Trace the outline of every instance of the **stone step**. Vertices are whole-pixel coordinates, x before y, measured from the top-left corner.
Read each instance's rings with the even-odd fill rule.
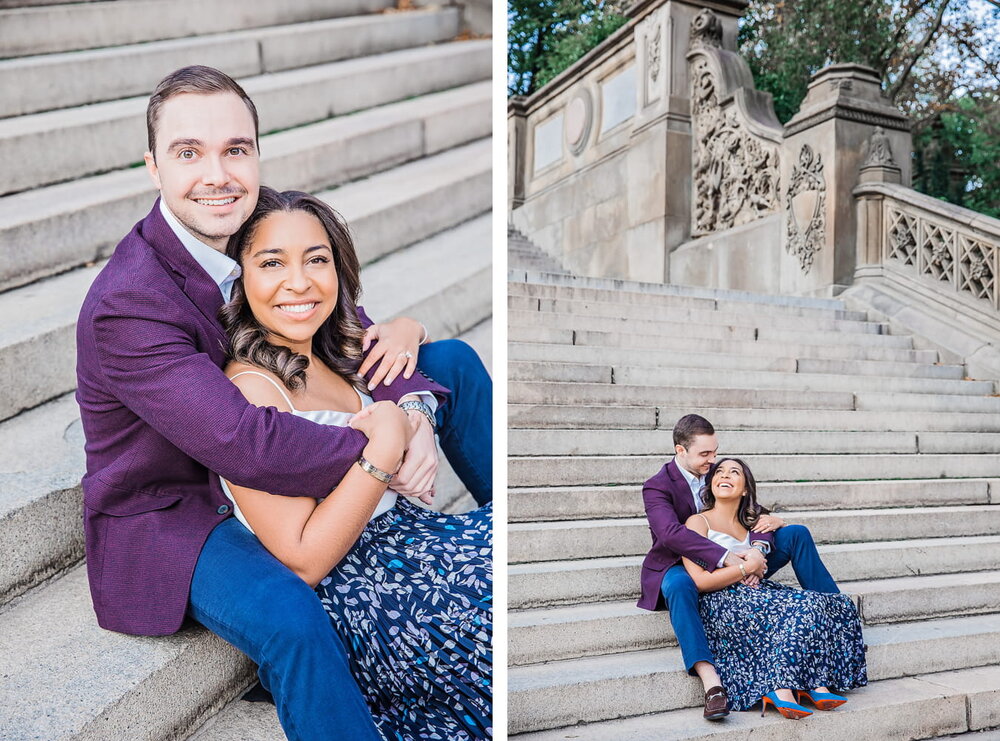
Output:
[[[359,237],[358,251],[362,266],[418,240],[429,237],[490,209],[490,141],[486,139],[420,160],[388,172],[320,194],[338,208]],[[102,265],[73,271],[0,294],[0,368],[9,368],[8,381],[0,390],[0,420],[75,388],[75,323],[85,294]],[[437,274],[427,276],[431,287],[451,291],[452,283],[438,281]],[[400,214],[420,213],[408,230],[400,221]],[[473,251],[466,244],[455,248],[459,252]],[[382,292],[374,286],[368,289],[376,295]]]
[[[258,108],[261,133],[282,130],[490,78],[490,41],[472,41],[404,50],[253,77],[240,81]],[[141,162],[146,146],[145,112],[148,100],[146,95],[120,100],[0,120],[0,159],[19,162],[0,185],[0,194],[17,192],[126,167]],[[52,157],[52,140],[60,141],[60,157]],[[398,75],[398,69],[407,68],[412,74]],[[262,142],[261,151],[268,152]]]
[[[460,17],[457,8],[441,8],[402,13],[367,15],[329,19],[99,49],[0,60],[0,88],[6,92],[0,102],[0,118],[103,102],[150,93],[167,71],[183,67],[195,59],[205,65],[223,69],[236,79],[444,41],[458,35]]]
[[[75,399],[70,394],[0,423],[0,544],[10,556],[0,567],[0,604],[80,559],[83,554],[81,525],[82,495],[78,484],[84,472],[83,441]],[[490,315],[490,216],[482,215],[361,269],[362,282],[367,292],[366,309],[375,320],[405,314],[422,318],[434,338],[449,338],[481,323]],[[441,474],[438,495],[442,505],[457,502],[461,493],[461,483],[445,470]],[[74,345],[70,323],[62,352],[72,352]],[[36,284],[40,288],[56,286],[70,274]],[[88,280],[92,280],[99,267],[89,269]],[[75,322],[77,309],[71,310],[69,322]],[[70,374],[68,390],[73,388],[75,378]]]
[[[615,654],[677,646],[677,640],[667,611],[653,612],[641,609],[632,601],[595,603],[510,612],[508,619],[508,664],[519,666],[591,656]],[[842,592],[854,596],[867,629],[880,624],[995,612],[1000,584],[1000,577],[991,571],[971,574],[954,574],[887,579],[868,582],[846,582],[839,585]],[[876,635],[892,629],[894,625],[874,628]],[[628,663],[628,656],[622,656],[623,663]],[[995,623],[1000,630],[1000,619]]]
[[[783,454],[837,454],[848,455],[893,453],[897,454],[934,453],[985,453],[1000,454],[1000,433],[923,432],[907,431],[891,432],[818,430],[800,431],[727,430],[715,427],[721,454],[737,456]],[[672,429],[631,430],[626,434],[616,429],[593,430],[577,429],[555,431],[551,429],[510,429],[508,433],[508,456],[621,455],[663,453],[666,459],[674,454]]]
[[[561,727],[571,723],[603,721],[618,717],[698,707],[703,700],[700,683],[684,671],[679,649],[667,648],[633,652],[627,656],[613,655],[582,658],[514,668],[509,671],[508,707],[510,734]],[[868,673],[871,682],[937,671],[956,671],[988,666],[1000,660],[1000,624],[994,615],[928,621],[891,626],[891,630],[867,629],[864,636],[868,646]],[[988,670],[1000,688],[1000,668],[993,666]],[[851,700],[864,697],[866,690],[860,689],[848,695]],[[996,707],[1000,711],[1000,700],[993,699]],[[939,699],[943,688],[935,687]],[[964,720],[965,699],[961,701]]]
[[[81,478],[85,470],[83,434],[76,402],[71,393],[0,424],[0,549],[5,555],[0,564],[0,605],[82,559],[84,553]]]
[[[286,741],[286,737],[279,723],[274,705],[266,702],[253,702],[237,698],[211,718],[188,739],[188,741]]]
[[[374,261],[396,250],[400,246],[420,240],[488,211],[492,205],[492,142],[487,138],[437,155],[412,162],[352,184],[320,193],[320,197],[329,203],[348,219],[359,256],[366,262]]]
[[[668,368],[632,366],[619,363],[613,356],[605,358],[604,364],[590,364],[537,361],[508,361],[508,378],[512,381],[554,381],[568,383],[602,383],[651,387],[674,386],[682,387],[774,389],[804,391],[836,391],[866,393],[888,391],[911,394],[942,394],[984,396],[994,394],[994,381],[980,381],[911,377],[858,376],[843,374],[795,373],[765,370],[702,368]]]
[[[742,315],[725,311],[706,311],[680,310],[660,311],[660,317],[653,319],[631,319],[623,309],[617,316],[595,316],[584,314],[508,309],[508,324],[512,327],[530,327],[537,326],[563,329],[648,335],[664,334],[672,337],[680,326],[697,326],[705,338],[718,338],[767,339],[766,333],[776,331],[792,333],[794,337],[805,337],[819,332],[847,335],[859,343],[879,343],[868,335],[888,335],[888,325],[872,322],[833,320],[806,320],[800,317],[785,317],[785,322],[772,323],[769,316],[756,316],[744,308]]]
[[[623,739],[631,741],[744,741],[749,738],[759,741],[784,741],[822,738],[826,741],[857,741],[861,739],[920,739],[948,737],[969,741],[996,741],[1000,736],[997,731],[977,732],[997,725],[1000,712],[1000,668],[982,667],[878,681],[849,694],[850,701],[835,712],[818,712],[799,724],[791,724],[774,712],[763,718],[756,712],[732,713],[721,723],[705,723],[700,706],[615,720],[607,720],[519,735],[519,741],[562,741],[570,737],[582,741],[604,741]],[[612,707],[619,697],[599,697],[597,704]],[[641,696],[656,690],[644,686],[637,694]],[[630,695],[620,697],[632,705],[638,698]],[[698,680],[691,679],[688,684],[696,689]],[[579,697],[581,704],[589,701],[589,697]],[[565,722],[577,723],[576,717]]]
[[[573,344],[596,344],[592,338],[616,337],[623,347],[632,347],[631,337],[660,338],[656,346],[692,340],[737,340],[745,343],[768,342],[789,345],[847,345],[857,347],[874,347],[912,349],[912,338],[908,336],[846,331],[822,331],[811,327],[795,329],[775,328],[768,325],[765,318],[751,325],[731,325],[719,323],[693,324],[675,320],[671,317],[658,321],[635,322],[610,318],[596,318],[538,312],[509,312],[508,323],[511,331],[536,328],[569,331],[581,339]]]
[[[1000,560],[1000,535],[827,545],[817,547],[824,561],[837,583],[902,577],[915,575],[953,574],[987,569]],[[584,603],[637,599],[642,556],[621,557],[514,564],[508,566],[508,610]],[[778,578],[791,582],[793,575],[783,570]]]
[[[0,685],[0,738],[12,741],[39,739],[181,738],[248,687],[252,677],[252,662],[227,643],[199,627],[186,629],[172,636],[154,638],[129,636],[100,629],[95,620],[84,566],[79,568],[7,605],[0,616],[0,661],[5,679]]]
[[[11,57],[114,46],[242,29],[378,12],[395,5],[394,0],[341,0],[334,4],[321,0],[301,0],[288,7],[265,0],[218,0],[208,5],[198,0],[118,0],[114,1],[0,10],[0,47],[6,57]]]
[[[991,413],[866,411],[775,409],[756,409],[749,415],[745,409],[712,407],[699,403],[694,406],[656,406],[647,402],[635,405],[600,404],[590,405],[573,402],[558,404],[534,403],[528,404],[512,402],[507,407],[509,428],[586,429],[659,429],[671,430],[678,419],[696,409],[721,429],[774,430],[889,431],[921,430],[943,432],[1000,432],[1000,417]]]
[[[757,481],[796,481],[800,482],[858,480],[879,480],[903,478],[995,478],[1000,476],[1000,454],[943,454],[893,455],[875,454],[846,457],[841,455],[777,455],[747,456],[746,461]],[[640,484],[663,466],[666,457],[659,455],[605,456],[556,456],[512,457],[508,458],[508,485],[512,487],[551,484],[562,486],[584,485]]]
[[[385,106],[285,132],[262,137],[262,181],[280,189],[320,190],[490,135],[491,83],[487,81]],[[0,290],[5,290],[105,257],[134,223],[146,214],[157,193],[145,172],[131,168],[0,198]]]
[[[776,358],[792,356],[798,358],[903,362],[908,363],[937,363],[938,353],[932,350],[918,350],[879,344],[864,346],[825,341],[819,338],[833,335],[817,336],[816,342],[799,342],[739,340],[716,338],[701,338],[697,328],[677,328],[676,344],[695,347],[697,352],[756,355]],[[599,348],[608,356],[610,350],[615,355],[622,351],[645,350],[652,348],[664,348],[667,344],[663,335],[640,335],[556,329],[545,327],[508,327],[508,342],[545,344],[551,346],[569,346],[578,345]],[[902,337],[888,335],[875,337],[898,345]]]
[[[800,524],[808,527],[816,543],[855,543],[884,541],[887,537],[901,540],[1000,534],[1000,506],[986,504],[974,505],[880,509],[797,511],[781,511],[781,516],[788,524]],[[649,525],[644,517],[514,523],[508,525],[508,563],[517,563],[643,555],[650,549]]]
[[[1000,397],[935,394],[919,394],[879,392],[819,391],[802,392],[785,388],[765,389],[682,387],[656,387],[602,383],[563,383],[542,381],[534,382],[523,381],[510,388],[509,401],[516,404],[619,405],[634,405],[681,406],[689,410],[709,407],[726,407],[740,409],[836,410],[934,412],[965,412],[979,414],[994,414],[1000,411]]]
[[[879,360],[823,359],[796,357],[787,351],[777,356],[768,354],[699,351],[680,353],[665,349],[617,348],[610,357],[619,364],[640,367],[675,368],[709,368],[721,370],[756,370],[806,374],[830,374],[932,378],[960,380],[965,377],[965,366]],[[508,346],[508,360],[589,364],[598,364],[609,361],[609,352],[602,347],[564,344],[539,344],[527,342],[510,342]],[[748,344],[747,350],[755,349]]]
[[[686,305],[666,307],[642,304],[624,304],[617,301],[590,301],[517,295],[509,295],[508,306],[512,319],[511,323],[530,323],[533,314],[551,321],[571,317],[578,323],[597,329],[601,326],[615,327],[621,324],[659,323],[665,321],[700,324],[718,324],[742,326],[757,326],[762,323],[761,315],[747,310],[745,305],[717,301],[718,308],[710,309]],[[880,334],[889,332],[887,323],[870,321],[864,318],[842,319],[827,312],[808,317],[771,312],[764,315],[767,326],[784,329],[802,329],[804,325],[831,331],[863,332]]]
[[[841,300],[832,299],[774,295],[726,289],[631,281],[553,273],[542,276],[534,274],[527,279],[508,279],[508,295],[542,298],[557,298],[576,301],[602,301],[626,304],[640,304],[715,309],[724,304],[732,304],[734,308],[751,304],[755,314],[771,312],[784,315],[819,316],[833,316],[844,319],[868,320],[865,312],[849,311]]]
[[[854,510],[866,508],[939,507],[967,505],[1000,505],[1000,479],[960,479],[938,480],[899,479],[879,481],[786,482],[763,482],[758,484],[757,495],[759,502],[773,511]],[[644,517],[641,484],[613,486],[569,486],[509,488],[508,493],[508,521],[513,522],[639,517]]]

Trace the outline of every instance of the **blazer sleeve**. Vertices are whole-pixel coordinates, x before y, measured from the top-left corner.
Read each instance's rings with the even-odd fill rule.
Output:
[[[449,390],[433,381],[423,374],[419,369],[409,379],[405,379],[400,373],[389,387],[382,383],[378,384],[375,389],[371,391],[371,397],[377,401],[387,400],[398,403],[401,398],[409,394],[420,392],[431,392],[435,395],[439,407],[445,403]],[[358,313],[363,327],[366,328],[374,324],[361,306],[358,306]],[[378,363],[366,374],[365,379],[369,381],[376,371]],[[377,341],[366,351],[365,356],[375,347]]]
[[[647,519],[658,543],[662,543],[675,552],[693,561],[710,572],[716,569],[719,561],[725,554],[727,549],[689,529],[679,520],[668,492],[647,482],[643,490],[643,498]]]
[[[328,495],[357,459],[368,441],[364,434],[351,428],[321,425],[271,408],[251,405],[208,355],[197,348],[190,317],[170,299],[158,292],[131,290],[106,293],[93,314],[92,327],[97,358],[110,390],[142,420],[194,460],[236,484],[277,494],[319,497]]]

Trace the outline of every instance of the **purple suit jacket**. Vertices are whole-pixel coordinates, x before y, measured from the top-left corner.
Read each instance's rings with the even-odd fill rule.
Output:
[[[299,417],[250,404],[222,372],[229,342],[216,316],[223,300],[219,288],[181,244],[162,217],[158,204],[122,241],[86,295],[77,327],[77,396],[86,438],[87,470],[83,480],[87,565],[92,597],[99,624],[107,629],[143,636],[175,633],[183,623],[194,566],[208,535],[233,510],[212,471],[236,483],[281,495],[327,496],[356,460],[368,439],[357,430],[319,425]],[[416,373],[408,382],[400,376],[389,388],[380,385],[372,396],[396,401],[405,394],[430,389],[443,401],[447,390]]]
[[[662,610],[666,607],[660,589],[665,571],[680,562],[682,555],[708,571],[713,571],[726,552],[725,548],[690,530],[683,523],[696,512],[691,490],[675,461],[671,460],[655,475],[645,482],[643,490],[644,506],[652,538],[652,545],[643,562],[641,573],[641,596],[636,606],[649,610]],[[755,533],[753,539],[773,543],[773,534]]]

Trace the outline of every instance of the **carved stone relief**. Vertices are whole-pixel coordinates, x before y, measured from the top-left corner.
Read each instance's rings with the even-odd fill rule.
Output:
[[[955,257],[954,253],[955,245],[955,235],[953,231],[931,223],[925,223],[921,233],[921,254],[922,272],[943,282],[952,282],[953,278]]]
[[[804,273],[809,274],[816,252],[822,248],[825,238],[825,209],[826,187],[822,157],[814,153],[809,144],[802,144],[798,162],[793,166],[786,196],[787,204],[786,227],[786,250],[797,258]]]
[[[961,234],[959,238],[960,248],[960,254],[959,289],[970,292],[975,298],[988,300],[993,307],[997,306],[996,273],[996,266],[997,250],[995,246],[971,238]]]
[[[693,208],[692,235],[699,236],[750,222],[778,209],[779,163],[777,147],[750,134],[732,109],[724,111],[718,103],[715,78],[705,58],[699,56],[692,59],[691,70],[693,128],[694,132],[693,175],[695,190]],[[691,37],[694,41],[695,33],[693,24]]]
[[[881,126],[876,126],[867,143],[867,156],[862,166],[867,167],[879,166],[882,167],[898,167],[893,157],[891,146],[887,135]]]
[[[691,24],[689,43],[689,48],[693,49],[699,46],[709,46],[718,48],[722,46],[723,27],[721,21],[715,13],[706,8],[696,15]]]

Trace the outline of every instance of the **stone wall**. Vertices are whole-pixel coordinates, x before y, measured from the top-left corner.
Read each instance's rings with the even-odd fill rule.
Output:
[[[689,30],[696,15],[706,7],[716,10],[723,43],[735,49],[736,19],[746,6],[742,0],[719,2],[653,0],[632,5],[629,22],[536,94],[526,99],[512,99],[508,108],[509,193],[512,223],[570,270],[578,274],[658,281],[669,280],[667,254],[690,237],[691,127],[687,55]]]

